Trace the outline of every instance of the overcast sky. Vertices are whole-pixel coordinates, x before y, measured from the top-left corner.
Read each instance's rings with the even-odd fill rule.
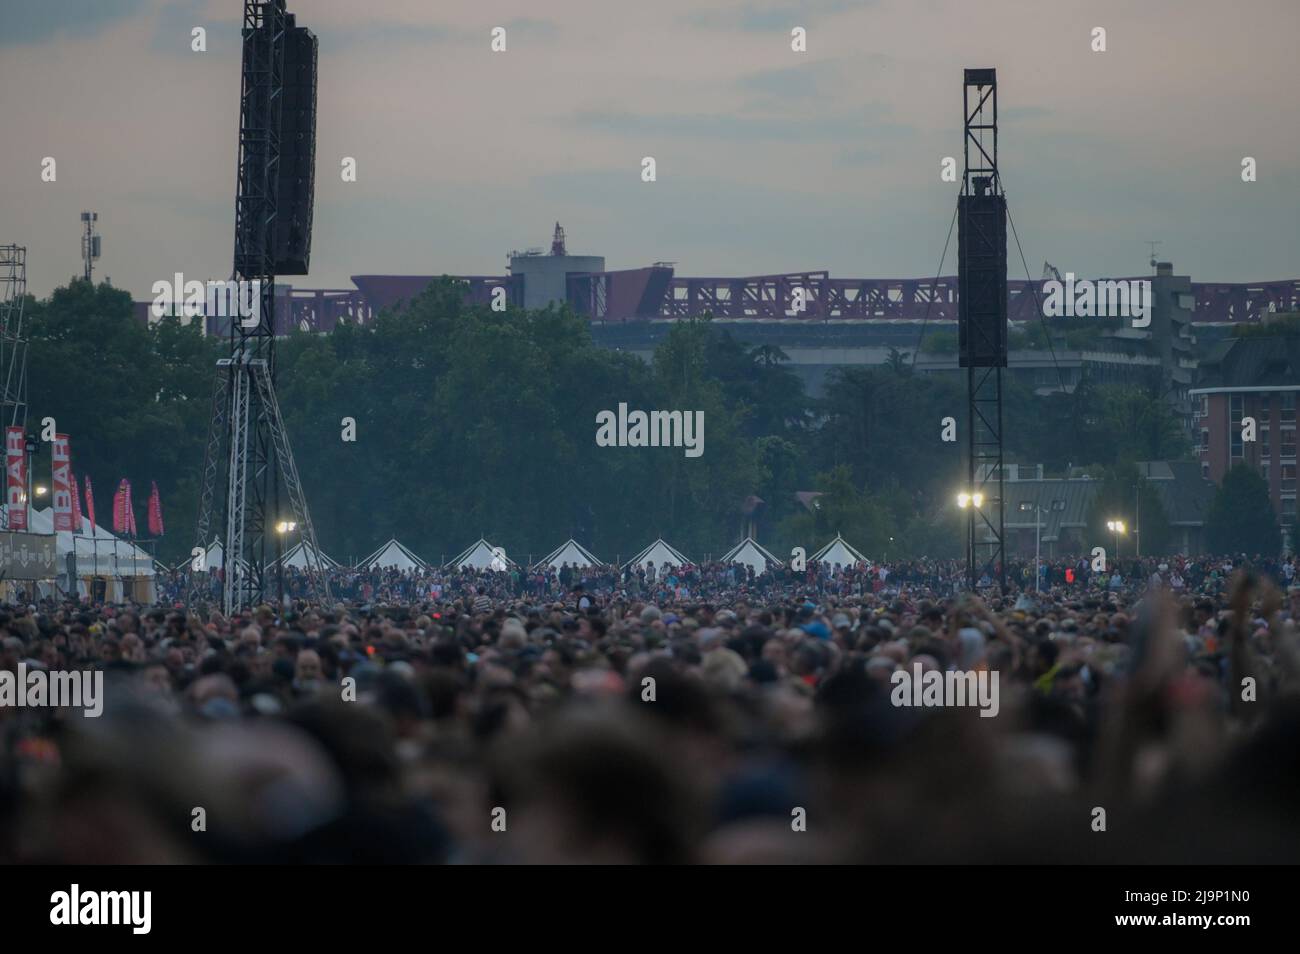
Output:
[[[509,249],[548,244],[555,220],[565,225],[572,253],[605,255],[609,269],[676,261],[678,275],[740,275],[819,268],[839,277],[928,277],[936,270],[958,188],[939,179],[941,157],[961,155],[961,68],[996,67],[1000,83],[1002,171],[1012,213],[1034,278],[1045,260],[1081,275],[1145,275],[1148,238],[1163,241],[1159,254],[1200,282],[1300,278],[1300,99],[1295,61],[1300,14],[1297,0],[641,0],[291,0],[289,9],[321,38],[313,272],[290,280],[299,287],[350,287],[349,275],[367,273],[503,274]],[[5,0],[0,6],[0,242],[27,245],[29,289],[41,297],[79,271],[79,211],[97,210],[105,249],[97,274],[145,299],[158,278],[224,278],[231,268],[239,85],[239,0]],[[490,52],[490,30],[506,27],[508,52]],[[641,182],[641,157],[656,157],[658,182]],[[357,158],[358,182],[341,182],[343,156]],[[1243,156],[1258,160],[1258,182],[1241,182]],[[190,51],[194,26],[207,27],[207,53]],[[790,30],[806,27],[808,52],[791,51]],[[57,182],[39,178],[44,156],[57,159]],[[1107,29],[1106,53],[1089,48],[1095,26]],[[1013,244],[1011,278],[1024,277]]]

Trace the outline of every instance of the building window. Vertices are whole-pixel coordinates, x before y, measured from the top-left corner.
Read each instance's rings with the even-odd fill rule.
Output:
[[[1244,397],[1240,394],[1231,394],[1229,400],[1230,418],[1229,422],[1230,440],[1230,457],[1233,461],[1243,459],[1243,447],[1241,423],[1244,412]]]
[[[1281,498],[1281,513],[1284,518],[1293,518],[1296,514],[1296,498],[1292,497]]]
[[[1296,464],[1285,464],[1281,466],[1281,472],[1280,491],[1283,493],[1293,493],[1297,490],[1296,479]]]
[[[1055,499],[1051,501],[1050,508],[1052,511],[1059,512],[1063,512],[1065,509],[1065,501],[1060,499]]]
[[[1265,425],[1260,427],[1258,432],[1259,446],[1259,452],[1262,460],[1267,461],[1271,455],[1271,446],[1270,431],[1269,426]]]
[[[1287,392],[1280,395],[1280,421],[1293,424],[1296,420],[1296,392]]]
[[[1203,478],[1208,480],[1210,477],[1210,466],[1208,462],[1202,462],[1201,468]]]
[[[1209,396],[1204,394],[1199,396],[1199,415],[1204,418],[1209,416]]]
[[[1199,449],[1203,451],[1208,451],[1210,447],[1210,432],[1208,428],[1202,428],[1200,431],[1200,442]]]
[[[1281,442],[1280,451],[1280,457],[1285,460],[1287,459],[1292,460],[1296,459],[1296,430],[1293,428],[1283,428],[1280,433]]]

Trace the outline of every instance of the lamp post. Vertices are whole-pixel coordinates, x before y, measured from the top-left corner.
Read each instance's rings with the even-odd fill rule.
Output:
[[[1041,528],[1041,514],[1044,510],[1039,502],[1021,502],[1020,511],[1034,510],[1035,514],[1035,593],[1041,593],[1040,578]]]
[[[293,532],[296,528],[296,522],[283,520],[276,523],[276,550],[277,584],[278,614],[283,614],[284,606],[283,561],[283,539],[286,534]]]
[[[975,563],[975,522],[972,514],[967,523],[967,538],[966,542],[968,573],[968,587],[972,592],[976,590],[977,581]],[[984,501],[983,493],[977,491],[971,492],[963,491],[957,494],[956,501],[959,508],[963,510],[970,508],[978,511]]]
[[[25,448],[27,457],[26,468],[26,494],[24,506],[30,507],[34,506],[33,493],[33,464],[39,448],[39,443],[36,433],[27,433],[25,439]]]
[[[1121,520],[1117,519],[1107,520],[1107,529],[1111,531],[1115,537],[1115,561],[1117,565],[1120,554],[1120,537],[1126,530],[1126,524]]]

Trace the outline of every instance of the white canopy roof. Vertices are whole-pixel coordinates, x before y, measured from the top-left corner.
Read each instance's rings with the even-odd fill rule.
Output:
[[[219,538],[215,537],[206,547],[204,565],[205,571],[211,571],[223,568],[224,564],[224,547]],[[187,557],[175,566],[173,570],[185,570],[191,567],[192,557]],[[246,566],[246,562],[241,559],[239,563],[241,567]]]
[[[656,569],[667,563],[672,566],[680,566],[690,562],[688,558],[661,538],[659,538],[623,566],[643,566],[648,562],[653,563]]]
[[[846,542],[838,533],[835,538],[815,553],[811,559],[834,566],[849,567],[866,560],[866,557]]]
[[[66,554],[75,550],[78,576],[102,575],[107,576],[152,577],[155,573],[152,556],[131,542],[121,539],[97,524],[93,525],[83,514],[81,532],[59,531],[56,535],[56,558],[59,562],[57,572],[64,572]],[[54,534],[52,507],[41,510],[28,510],[28,532],[43,534]]]
[[[393,537],[384,545],[361,562],[359,566],[367,568],[376,567],[383,569],[395,568],[399,570],[423,570],[427,564],[406,547]]]
[[[751,538],[747,537],[719,559],[724,564],[738,563],[751,567],[756,575],[765,571],[769,565],[782,566],[782,562]]]
[[[543,559],[540,563],[559,569],[565,562],[571,566],[583,567],[598,565],[601,561],[570,537],[567,542]]]
[[[515,565],[513,561],[507,555],[503,561],[497,554],[497,549],[503,556],[505,551],[490,544],[481,537],[477,542],[452,560],[448,565],[459,569],[467,567],[478,569],[485,569],[489,568],[500,570]]]
[[[306,541],[301,541],[283,555],[279,562],[284,566],[299,569],[307,569],[309,556],[314,552],[307,545]],[[340,564],[321,551],[315,550],[317,562],[328,568],[336,567]]]

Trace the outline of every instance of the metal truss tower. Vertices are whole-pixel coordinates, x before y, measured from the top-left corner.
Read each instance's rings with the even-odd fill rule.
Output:
[[[26,433],[27,423],[27,330],[23,324],[23,309],[27,301],[27,249],[22,246],[0,246],[0,380],[5,387],[0,393],[0,424],[22,428]],[[0,529],[9,530],[9,506],[0,507]]]
[[[26,247],[14,245],[0,246],[0,378],[3,382],[3,389],[0,393],[0,417],[5,426],[25,426],[27,414],[27,341],[24,323],[24,311],[26,295]]]
[[[964,175],[959,203],[959,315],[960,365],[968,370],[967,480],[973,504],[967,509],[967,583],[973,591],[985,574],[1006,592],[1003,466],[1003,401],[1002,370],[1007,364],[1006,202],[997,165],[997,77],[994,69],[966,69],[964,75]]]
[[[0,245],[0,381],[4,389],[0,392],[0,425],[26,427],[27,413],[27,343],[24,315],[26,295],[26,248],[18,245]],[[0,509],[0,528],[9,529],[7,506]]]
[[[275,323],[276,234],[280,169],[286,33],[292,23],[282,0],[244,0],[241,98],[234,254],[234,279],[255,284],[260,309],[255,317],[237,316],[231,320],[229,357],[218,361],[196,527],[196,546],[206,549],[213,531],[217,489],[224,479],[222,608],[227,613],[267,599],[268,544],[284,542],[275,525],[282,519],[294,523],[304,547],[314,599],[323,603],[330,595],[314,531],[276,398]],[[191,571],[188,603],[199,601],[204,577]],[[287,493],[290,513],[280,514],[281,481]]]

